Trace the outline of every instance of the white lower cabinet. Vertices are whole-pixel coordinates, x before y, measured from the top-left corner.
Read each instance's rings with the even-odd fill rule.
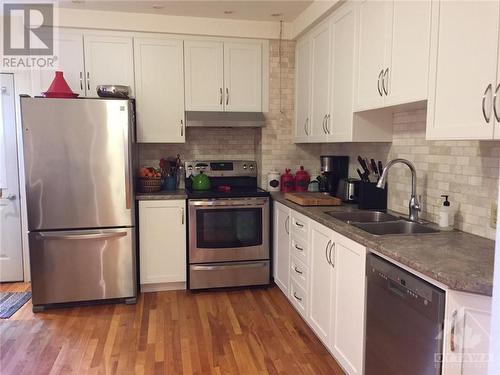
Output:
[[[186,235],[185,200],[152,200],[139,202],[139,244],[140,282],[142,291],[164,290],[185,288],[186,274]]]
[[[273,213],[273,226],[274,230],[273,243],[273,277],[275,282],[285,295],[288,295],[289,283],[290,242],[290,209],[282,204],[277,202],[273,202],[274,206]]]
[[[362,374],[364,357],[365,287],[365,274],[366,248],[317,222],[275,201],[274,218],[274,275],[276,284],[283,290],[292,304],[348,374]],[[289,277],[288,294],[283,287],[284,277]],[[287,253],[284,243],[290,244]],[[286,218],[290,218],[288,227]]]
[[[491,321],[491,297],[470,294],[452,291],[448,291],[446,299],[446,313],[443,340],[444,340],[443,351],[443,375],[484,375],[488,374],[488,359]]]
[[[349,374],[363,374],[365,331],[364,327],[365,317],[366,275],[365,268],[367,251],[365,247],[335,232],[335,241],[330,258],[335,271],[334,272],[332,300],[332,322],[330,344],[330,350],[337,360]]]

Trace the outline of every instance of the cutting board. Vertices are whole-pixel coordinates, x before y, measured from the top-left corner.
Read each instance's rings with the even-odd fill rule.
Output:
[[[324,194],[320,192],[292,192],[284,194],[285,199],[289,200],[299,205],[304,206],[337,206],[342,204],[341,199]]]

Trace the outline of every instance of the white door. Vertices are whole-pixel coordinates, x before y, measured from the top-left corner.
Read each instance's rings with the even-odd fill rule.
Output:
[[[139,240],[140,284],[176,282],[186,282],[186,238],[185,215],[185,200],[159,200],[157,201],[139,201]]]
[[[296,47],[296,77],[295,100],[295,121],[294,142],[306,142],[311,131],[310,116],[311,80],[311,43],[310,38],[307,36],[297,42]]]
[[[96,89],[98,85],[125,85],[131,87],[131,96],[134,96],[134,73],[133,42],[131,37],[100,35],[85,35],[84,36],[85,65],[86,75],[86,95],[89,97],[97,97]]]
[[[387,35],[391,20],[392,1],[387,1],[365,0],[360,6],[359,32],[357,62],[357,69],[355,95],[356,100],[355,105],[355,110],[359,111],[382,107],[384,103],[384,94],[382,84],[382,76],[387,68],[386,63],[386,49],[390,48],[388,41]]]
[[[311,132],[309,140],[319,142],[325,142],[327,138],[327,123],[329,111],[329,85],[330,81],[329,77],[330,69],[330,35],[329,22],[324,22],[312,31],[311,36],[312,64],[311,95]]]
[[[427,139],[492,139],[494,116],[492,106],[492,101],[497,75],[499,32],[499,1],[434,1],[432,7],[432,29],[429,92],[427,115]]]
[[[54,43],[58,45],[57,52],[57,59],[55,69],[49,70],[39,70],[35,72],[39,79],[40,89],[38,95],[47,90],[54,79],[55,71],[62,71],[66,81],[74,93],[77,93],[81,96],[85,96],[86,92],[84,64],[84,58],[83,35],[77,32],[58,29],[55,35]]]
[[[330,117],[327,123],[328,131],[328,141],[339,142],[348,142],[353,140],[353,91],[355,48],[357,43],[356,36],[356,27],[357,17],[355,4],[347,4],[337,11],[332,17],[330,26],[331,32],[331,58],[332,62],[331,67],[332,72],[330,82]]]
[[[185,77],[185,99],[187,111],[224,111],[224,97],[225,99],[223,76],[224,69],[223,62],[223,42],[194,41],[185,41],[184,45]]]
[[[0,282],[23,281],[23,267],[22,246],[20,205],[19,196],[19,169],[17,155],[17,142],[16,129],[14,80],[12,74],[0,74],[1,103],[0,108],[2,123],[0,130]]]
[[[224,101],[225,111],[242,112],[262,112],[262,46],[260,43],[256,44],[242,43],[224,43],[224,91],[225,99]]]
[[[167,143],[183,143],[185,139],[184,116],[184,102],[183,41],[176,39],[154,38],[134,38],[134,45],[136,100],[137,138],[138,142]]]
[[[310,306],[308,316],[309,323],[315,332],[324,344],[328,345],[330,337],[330,329],[332,316],[331,303],[331,297],[334,292],[332,281],[334,270],[330,261],[331,251],[334,245],[333,240],[333,231],[314,221],[311,221],[311,235],[310,239],[311,243],[310,284],[309,296]]]
[[[274,229],[273,260],[273,275],[274,281],[283,292],[283,293],[288,296],[289,280],[290,244],[290,209],[287,207],[277,202],[274,202]]]
[[[392,28],[388,35],[392,38],[391,47],[391,55],[389,56],[387,73],[384,78],[384,84],[388,94],[385,102],[386,106],[419,101],[427,99],[428,72],[430,45],[430,31],[431,1],[396,1],[392,2],[393,11]]]
[[[366,248],[359,244],[339,234],[335,234],[335,244],[332,254],[332,262],[335,269],[334,290],[332,294],[333,314],[333,320],[331,342],[331,351],[349,374],[363,374],[365,329],[364,331],[366,280],[365,272],[366,258]]]

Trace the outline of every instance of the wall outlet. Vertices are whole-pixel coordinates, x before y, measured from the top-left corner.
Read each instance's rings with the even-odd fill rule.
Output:
[[[492,203],[490,213],[490,227],[492,228],[496,228],[497,222],[497,203]]]

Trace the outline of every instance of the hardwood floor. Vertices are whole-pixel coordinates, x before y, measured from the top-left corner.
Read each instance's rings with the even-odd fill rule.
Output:
[[[117,304],[54,310],[33,314],[29,302],[10,319],[0,321],[0,371],[2,375],[15,374],[225,374],[344,374],[339,366],[296,312],[278,288],[274,287],[202,292],[175,291],[141,294],[136,305]],[[0,291],[20,291],[30,289],[28,284],[0,284]]]

